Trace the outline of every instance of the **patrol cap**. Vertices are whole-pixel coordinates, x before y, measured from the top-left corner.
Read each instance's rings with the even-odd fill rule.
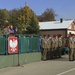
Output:
[[[52,35],[55,37],[59,35],[57,34]]]

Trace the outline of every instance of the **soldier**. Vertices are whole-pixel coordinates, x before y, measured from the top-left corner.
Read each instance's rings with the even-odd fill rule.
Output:
[[[74,34],[70,34],[72,35],[69,37],[69,40],[70,50],[69,57],[69,61],[73,61],[74,59],[74,53],[75,45],[75,41]]]
[[[63,36],[62,37],[62,50],[61,54],[63,55],[67,52],[65,50],[66,42],[67,38]]]
[[[58,52],[58,35],[56,33],[55,38],[55,51],[54,52],[55,58],[57,58]]]
[[[54,39],[55,35],[54,34],[51,40],[52,49],[51,54],[52,52],[51,57],[53,59],[55,55],[54,56],[55,46],[55,37]]]
[[[62,46],[65,47],[66,41],[66,37],[62,36]]]
[[[50,34],[48,34],[47,45],[47,59],[50,59],[51,55],[51,38]]]
[[[74,51],[73,56],[74,56],[73,60],[75,60],[75,33],[74,36]]]
[[[44,37],[42,41],[42,45],[43,51],[43,60],[46,61],[47,51],[47,35],[44,35]]]
[[[61,57],[61,53],[62,45],[62,35],[59,35],[58,42],[58,57],[60,58]]]

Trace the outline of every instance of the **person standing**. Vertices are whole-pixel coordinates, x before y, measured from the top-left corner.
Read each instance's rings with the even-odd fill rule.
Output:
[[[47,51],[47,35],[44,35],[44,37],[42,41],[42,45],[43,51],[43,60],[46,61]]]
[[[39,37],[39,52],[41,52],[41,58],[42,60],[43,52],[42,43],[42,39],[43,39],[41,35]]]
[[[59,35],[58,42],[58,57],[61,58],[62,46],[63,42],[62,37],[62,35]]]
[[[40,50],[42,53],[42,36],[40,34],[39,39]]]
[[[74,51],[73,56],[73,60],[75,60],[75,33],[74,35]]]
[[[52,60],[55,56],[55,36],[54,34],[51,40],[52,49],[51,54],[52,52],[51,56]]]
[[[74,52],[75,46],[74,39],[75,41],[74,34],[70,34],[72,35],[69,37],[69,40],[70,49],[69,56],[69,61],[73,61],[74,59]]]
[[[56,59],[58,55],[58,35],[56,33],[55,38],[55,50],[54,53]]]
[[[51,38],[50,34],[48,34],[47,43],[47,59],[49,60],[51,57]]]

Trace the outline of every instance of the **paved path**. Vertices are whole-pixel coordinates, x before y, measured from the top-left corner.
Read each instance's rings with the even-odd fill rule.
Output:
[[[12,67],[0,69],[0,75],[75,75],[75,61],[69,61],[68,59],[68,55],[64,55],[62,58],[58,59],[50,60],[46,61],[42,61],[28,64],[15,67]]]

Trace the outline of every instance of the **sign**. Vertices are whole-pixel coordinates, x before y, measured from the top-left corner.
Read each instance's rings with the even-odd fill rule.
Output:
[[[9,54],[14,53],[18,53],[18,38],[14,36],[10,36],[9,38],[8,36],[8,52]]]

